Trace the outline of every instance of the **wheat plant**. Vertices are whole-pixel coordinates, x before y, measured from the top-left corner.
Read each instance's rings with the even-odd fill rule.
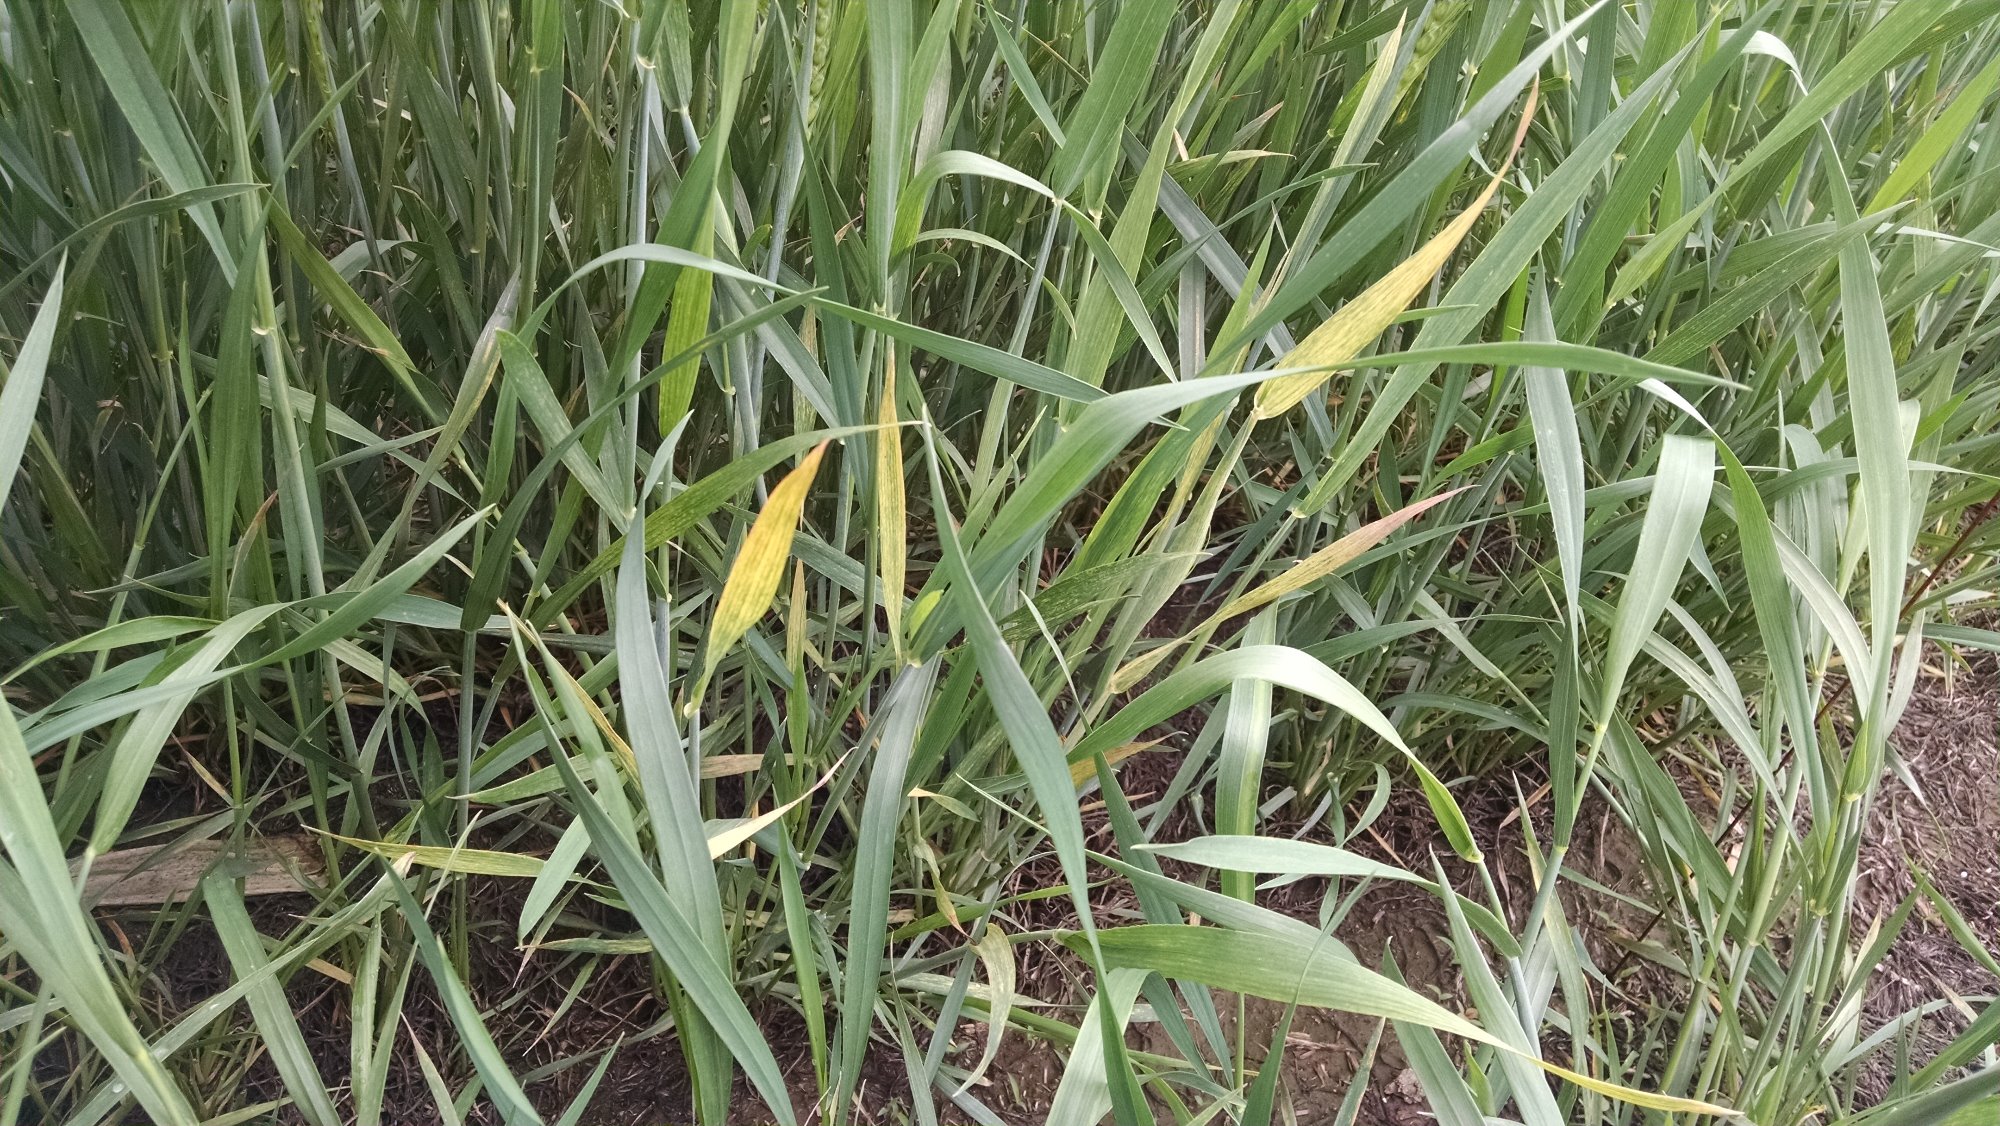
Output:
[[[1047,1044],[1066,1062],[1036,1117],[1143,1124],[1304,1122],[1282,1068],[1292,1007],[1357,1013],[1398,1046],[1439,1123],[1973,1123],[2000,1115],[2000,1004],[1938,997],[1968,1016],[1941,1049],[1914,1051],[1923,1011],[1880,1025],[1863,1014],[1879,960],[1920,909],[1999,975],[1990,944],[1929,886],[1878,918],[1853,893],[1871,806],[1896,779],[1895,722],[1939,651],[1989,650],[2000,446],[2000,5],[1980,0],[1453,3],[1449,0],[644,0],[0,0],[0,1123],[404,1122],[413,1084],[437,1122],[583,1122],[620,1042],[537,1056],[543,1038],[606,1002],[603,975],[639,959],[689,1092],[649,1121],[1001,1121],[1005,1045]],[[1358,896],[1388,882],[1435,897],[1458,979],[1429,989],[1342,940]],[[1620,958],[1584,934],[1578,845],[1610,822],[1635,842],[1648,878],[1615,891],[1653,918]],[[1384,860],[1367,830],[1402,795],[1429,812],[1429,853]],[[197,998],[164,987],[176,945],[212,933],[221,963]],[[1505,820],[1467,813],[1470,788],[1515,778]],[[1033,997],[1022,974],[1061,966],[1070,995]],[[1276,1029],[1245,1022],[1245,997],[1286,1007]],[[1498,851],[1527,862],[1525,889],[1494,878]],[[1353,1075],[1337,1119],[1359,1121],[1367,1069]]]

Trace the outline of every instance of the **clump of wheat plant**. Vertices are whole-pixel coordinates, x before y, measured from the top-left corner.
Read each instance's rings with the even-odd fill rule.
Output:
[[[1010,1037],[1055,1044],[1066,1059],[1049,1122],[1290,1122],[1284,1035],[1223,1018],[1243,995],[1364,1015],[1399,1043],[1438,1121],[1974,1123],[2000,1113],[2000,1005],[1940,996],[1971,1018],[1940,1052],[1911,1055],[1915,1022],[1863,1023],[1871,974],[1920,904],[2000,974],[1951,901],[1922,889],[1887,919],[1858,911],[1854,865],[1928,641],[1990,649],[2000,404],[2000,10],[1987,3],[1559,3],[982,0],[643,4],[0,1],[0,1123],[393,1121],[392,1079],[414,1067],[441,1121],[583,1122],[616,1043],[523,1062],[619,959],[647,960],[692,1091],[656,1119],[995,1121],[995,1050]],[[1655,925],[1630,949],[1659,988],[1644,997],[1569,915],[1580,826],[1608,815],[1639,843]],[[1343,904],[1384,880],[1436,897],[1465,992],[1448,1005],[1342,944]],[[1422,800],[1444,865],[1367,853],[1365,827],[1393,791]],[[158,978],[179,935],[213,930],[228,970],[211,997],[163,1001]],[[1520,769],[1521,814],[1496,827],[1463,811],[1467,780]],[[343,1036],[309,1038],[291,999],[304,982],[331,993]],[[1027,959],[1074,967],[1080,997],[1030,998],[1018,974]],[[1320,880],[1319,919],[1277,910],[1261,876]],[[1137,806],[1120,779],[1142,756],[1174,768]],[[1493,848],[1528,858],[1528,896],[1496,886]],[[525,961],[508,986],[479,981],[491,950]],[[108,873],[136,868],[162,891],[107,893]],[[550,980],[565,1000],[527,1020],[529,985]],[[1028,922],[1046,899],[1069,903],[1063,934]],[[1887,1058],[1899,1076],[1885,1093],[1856,1080]],[[1161,1030],[1142,1052],[1125,1035],[1139,1012]],[[450,1034],[402,1022],[422,997]]]

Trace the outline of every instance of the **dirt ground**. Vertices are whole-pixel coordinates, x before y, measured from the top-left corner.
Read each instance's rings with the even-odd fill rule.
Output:
[[[1915,887],[1917,870],[1956,908],[1988,951],[2000,951],[2000,654],[1973,652],[1962,666],[1933,646],[1934,662],[1891,738],[1892,748],[1907,771],[1907,781],[1890,780],[1871,813],[1868,837],[1859,860],[1856,893],[1862,919],[1886,918]],[[1921,897],[1910,923],[1885,957],[1864,1008],[1870,1030],[1934,999],[2000,994],[2000,982],[1953,936],[1942,913]],[[1963,1029],[1969,1018],[1959,1008],[1949,1006],[1926,1017],[1914,1038],[1912,1060],[1919,1065]],[[1894,1078],[1892,1060],[1879,1056],[1862,1089],[1880,1095]]]
[[[1874,811],[1856,890],[1863,922],[1892,912],[1914,885],[1913,868],[1921,868],[1990,949],[2000,949],[2000,661],[1987,653],[1957,662],[1937,650],[1892,743],[1908,781],[1890,779]],[[691,1099],[679,1049],[648,958],[623,955],[602,962],[583,997],[566,1000],[573,968],[543,953],[525,960],[511,939],[519,882],[475,879],[470,898],[488,918],[469,929],[474,997],[515,999],[488,1019],[551,1121],[570,1105],[590,1069],[584,1065],[537,1077],[534,1070],[576,1053],[618,1049],[582,1121],[609,1126],[685,1120]],[[1367,1058],[1377,1022],[1348,1014],[1302,1011],[1294,1016],[1281,1079],[1300,1123],[1330,1120],[1365,1062],[1370,1066],[1359,1122],[1411,1126],[1430,1119],[1392,1034]],[[1451,1004],[1464,1004],[1441,909],[1427,892],[1386,886],[1362,898],[1335,933],[1369,965],[1391,950],[1413,986]],[[1925,902],[1889,952],[1864,1011],[1869,1030],[1937,997],[1994,995],[2000,988]],[[1494,868],[1503,899],[1523,907],[1534,886],[1519,849],[1518,796],[1541,785],[1532,763],[1468,786],[1459,797]],[[976,1095],[1009,1122],[1042,1123],[1063,1067],[1055,1049],[1014,1032]],[[197,921],[174,933],[149,1002],[168,1013],[183,1011],[225,987],[230,971],[211,930]],[[343,991],[315,973],[301,973],[287,988],[327,1076],[345,1074],[349,1036]],[[1402,793],[1354,848],[1410,867],[1446,851],[1420,798]],[[1585,875],[1644,899],[1644,864],[1609,816],[1581,826],[1572,862]],[[1051,1014],[1075,1019],[1084,975],[1072,957],[1052,946],[1019,949],[1022,993],[1058,1006]],[[1587,894],[1565,904],[1603,966],[1613,965],[1645,915]],[[387,1120],[411,1126],[441,1121],[407,1037],[400,1039],[385,1101]],[[815,1086],[802,1020],[790,1008],[772,1003],[760,1014],[805,1115]],[[860,1122],[910,1121],[901,1062],[885,1051],[865,1068]],[[450,1025],[421,971],[413,976],[403,1017],[408,1035],[448,1046]],[[1179,757],[1165,752],[1138,756],[1120,768],[1130,799],[1139,806],[1165,789]],[[1912,1058],[1920,1063],[1964,1025],[1964,1013],[1948,1005],[1924,1018],[1913,1037]],[[1304,881],[1259,898],[1264,904],[1316,923],[1324,882]],[[299,896],[252,901],[261,930],[277,935],[312,902]],[[255,1057],[236,1094],[240,1103],[276,1096],[280,1085],[267,1060]],[[1251,999],[1241,1015],[1256,1041],[1268,1041],[1281,1007]],[[1065,900],[1036,903],[1028,923],[1041,928],[1074,925]],[[1170,1051],[1158,1025],[1138,1023],[1130,1039],[1136,1050]],[[960,1027],[959,1062],[977,1060],[984,1028],[969,1020]],[[1135,904],[1114,890],[1097,906],[1105,921],[1128,921]],[[1887,1089],[1895,1065],[1884,1058],[1863,1081],[1864,1094]],[[1056,877],[1051,859],[1015,874],[1023,888]],[[757,1103],[739,1081],[740,1121],[758,1121]],[[1627,989],[1672,988],[1635,967]],[[937,1101],[944,1122],[971,1121],[940,1095]],[[1447,864],[1448,877],[1469,888],[1471,870]],[[1111,847],[1099,814],[1093,847]],[[1236,1022],[1235,1002],[1221,999],[1228,1025]],[[469,1120],[486,1122],[491,1112],[475,1106]],[[1188,831],[1169,823],[1168,840]]]

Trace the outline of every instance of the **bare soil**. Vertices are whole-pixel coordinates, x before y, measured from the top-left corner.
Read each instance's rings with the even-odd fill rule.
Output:
[[[1955,908],[1987,951],[2000,952],[2000,655],[1972,651],[1963,663],[1934,646],[1932,663],[1890,740],[1905,772],[1886,782],[1873,809],[1857,872],[1858,930],[1869,920],[1887,919],[1916,888],[1918,871]],[[1883,961],[1863,1011],[1870,1032],[1912,1010],[1942,999],[2000,995],[2000,982],[1954,937],[1943,913],[1920,895],[1910,922]],[[1965,1028],[1968,1011],[1948,1002],[1922,1020],[1911,1038],[1911,1062],[1918,1067]],[[1888,1052],[1878,1057],[1864,1081],[1864,1092],[1879,1096],[1895,1078],[1893,1060]]]

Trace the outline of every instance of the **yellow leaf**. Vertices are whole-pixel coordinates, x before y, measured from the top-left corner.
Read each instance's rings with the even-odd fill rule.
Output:
[[[1017,968],[1011,943],[997,921],[990,919],[973,947],[987,971],[990,995],[987,1000],[988,1022],[986,1042],[980,1058],[972,1072],[963,1080],[955,1093],[962,1093],[981,1082],[997,1055],[1015,999]]]
[[[736,776],[753,772],[760,768],[764,759],[764,754],[709,755],[701,760],[700,776],[705,779]]]
[[[810,487],[828,444],[821,442],[770,492],[767,502],[754,521],[731,568],[710,623],[704,670],[689,698],[689,707],[698,700],[719,659],[768,611],[776,594]]]
[[[1292,565],[1282,574],[1225,604],[1190,632],[1131,661],[1114,675],[1111,688],[1115,693],[1128,690],[1181,645],[1219,626],[1223,621],[1258,608],[1325,578],[1386,539],[1390,534],[1425,511],[1464,490],[1459,488],[1427,498],[1365,525]]]
[[[1512,151],[1477,200],[1420,249],[1331,316],[1280,360],[1276,367],[1315,369],[1274,378],[1260,385],[1255,398],[1254,418],[1263,419],[1281,415],[1327,382],[1335,370],[1349,363],[1393,322],[1444,265],[1492,197],[1511,165]],[[1513,148],[1517,149],[1534,112],[1535,96],[1531,93]]]
[[[1150,740],[1141,742],[1127,743],[1105,752],[1104,757],[1108,766],[1115,766],[1124,760],[1158,745],[1162,740]],[[1081,786],[1096,776],[1095,759],[1070,763],[1070,771],[1074,785]]]
[[[1300,561],[1275,578],[1227,603],[1213,614],[1203,625],[1215,623],[1262,606],[1308,586],[1333,573],[1382,541],[1395,531],[1425,511],[1466,490],[1462,487],[1417,502],[1359,528]]]
[[[1386,329],[1440,269],[1477,218],[1499,184],[1497,175],[1477,200],[1433,239],[1354,299],[1344,305],[1278,362],[1277,367],[1315,369],[1275,378],[1261,384],[1256,395],[1255,416],[1261,419],[1281,415],[1328,381],[1335,369],[1347,364]]]
[[[352,986],[354,982],[353,974],[321,958],[316,957],[307,960],[304,965],[345,986]]]
[[[896,401],[895,349],[889,348],[878,421],[881,425],[876,441],[876,516],[882,586],[881,600],[887,615],[890,642],[899,655],[902,650],[902,615],[906,578],[907,533],[902,451]]]
[[[787,609],[786,626],[786,668],[802,672],[807,646],[806,588],[803,561],[798,561],[794,567],[790,601]]]
[[[807,795],[802,795],[763,814],[738,821],[707,839],[708,850],[711,859],[719,859],[797,806]]]
[[[964,933],[964,927],[951,896],[945,885],[941,870],[938,865],[935,850],[920,837],[912,842],[912,847],[922,860],[930,877],[939,912],[954,930]]]
[[[451,873],[516,877],[533,877],[540,874],[544,862],[537,857],[485,850],[420,845],[359,839],[328,833],[332,838],[364,851],[393,860],[402,861]]]
[[[844,754],[822,776],[814,785],[798,796],[766,813],[740,821],[706,839],[711,859],[719,859],[769,825],[778,820],[831,780],[845,760]],[[762,757],[758,756],[737,756],[742,757]]]

